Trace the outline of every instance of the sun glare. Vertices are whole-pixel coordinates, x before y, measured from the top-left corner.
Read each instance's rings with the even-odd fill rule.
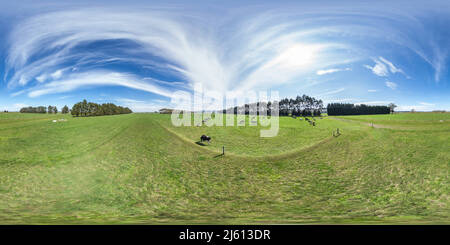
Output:
[[[314,63],[315,60],[320,47],[316,45],[294,44],[281,52],[270,64],[269,66],[277,66],[281,68],[288,69],[305,69]]]

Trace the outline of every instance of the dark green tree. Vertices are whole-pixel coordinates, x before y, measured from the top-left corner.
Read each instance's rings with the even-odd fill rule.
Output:
[[[66,114],[69,113],[69,109],[67,105],[66,105],[62,108],[61,112],[62,114]]]
[[[81,103],[75,103],[77,104],[73,105],[71,112],[71,115],[75,117],[77,117],[81,115]]]

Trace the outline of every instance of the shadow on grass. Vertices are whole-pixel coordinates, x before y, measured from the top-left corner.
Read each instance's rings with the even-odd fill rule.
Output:
[[[206,146],[208,145],[200,141],[196,141],[198,142],[194,142],[198,145],[202,146]],[[220,154],[215,156],[212,158],[217,158],[225,156],[223,155],[225,154]]]

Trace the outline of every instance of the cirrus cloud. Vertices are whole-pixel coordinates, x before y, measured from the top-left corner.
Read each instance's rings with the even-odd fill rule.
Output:
[[[341,68],[343,69],[335,68],[331,68],[333,69],[319,70],[315,73],[318,75],[322,75],[329,74],[341,71],[351,71],[351,68]]]
[[[395,90],[398,86],[396,83],[388,81],[386,81],[385,84],[386,86],[393,90]]]
[[[122,6],[114,8],[67,8],[39,13],[16,24],[9,36],[9,47],[4,78],[15,95],[26,93],[31,97],[97,86],[123,86],[165,96],[178,89],[188,90],[196,83],[202,84],[206,89],[223,92],[240,89],[271,88],[294,82],[301,88],[309,80],[297,81],[306,74],[316,71],[317,76],[346,70],[350,68],[329,68],[343,66],[356,61],[366,60],[373,55],[372,46],[364,44],[366,40],[373,42],[388,42],[410,49],[433,67],[437,80],[444,69],[447,56],[444,47],[438,45],[434,39],[447,41],[446,37],[430,35],[421,18],[427,17],[430,9],[413,10],[408,7],[401,9],[377,7],[384,11],[374,11],[375,7],[357,4],[351,8],[344,8],[339,4],[330,4],[326,9],[308,5],[296,9],[280,8],[275,11],[270,8],[247,8],[244,15],[237,10],[229,11],[219,17],[206,11],[186,10],[174,7],[136,8]],[[404,74],[405,67],[380,56],[373,59],[375,64],[365,66],[378,76],[386,77],[391,74]],[[394,89],[398,86],[392,83],[390,88]],[[419,38],[415,33],[424,33]],[[124,67],[133,67],[124,71]]]
[[[404,72],[402,69],[396,67],[393,63],[386,59],[380,56],[380,57],[371,59],[376,63],[372,66],[368,65],[363,66],[370,70],[377,76],[385,77],[392,73],[392,74],[399,73],[400,73],[408,77]]]

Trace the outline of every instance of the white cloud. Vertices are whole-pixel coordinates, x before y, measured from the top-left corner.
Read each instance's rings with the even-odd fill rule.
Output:
[[[12,92],[11,97],[15,97],[23,94],[27,92],[26,88],[25,90],[21,90],[13,93]]]
[[[334,69],[319,70],[315,73],[318,75],[323,75],[337,72],[342,71],[349,71],[352,69],[350,68],[345,68],[341,69],[337,68],[332,68]]]
[[[324,100],[325,103],[354,103],[355,101],[359,101],[359,99],[353,98],[343,98],[341,99],[332,99]]]
[[[68,95],[64,96],[60,96],[58,99],[62,100],[67,99],[72,97],[74,96]]]
[[[78,73],[61,80],[58,80],[31,88],[27,91],[29,97],[38,97],[43,95],[50,94],[69,92],[79,88],[93,86],[121,86],[153,93],[168,97],[172,96],[170,92],[163,88],[150,84],[141,81],[133,75],[125,73],[120,73],[108,71],[97,71],[95,72]]]
[[[425,102],[421,102],[418,104],[425,106],[434,106],[435,104]]]
[[[369,89],[368,92],[371,93],[377,92],[377,90],[373,89]]]
[[[390,73],[394,74],[396,73],[400,73],[404,75],[409,78],[403,71],[402,69],[396,67],[393,63],[386,59],[380,56],[378,59],[376,58],[371,59],[375,62],[375,66],[365,65],[363,66],[370,70],[375,74],[375,75],[385,77],[389,75]]]
[[[386,80],[385,85],[393,90],[395,90],[398,86],[396,83],[388,81],[387,82]]]
[[[359,102],[354,104],[358,104],[373,105],[389,105],[387,104],[391,103],[391,101],[366,101],[362,102]]]
[[[276,15],[268,14],[263,18],[256,16],[233,19],[212,29],[206,17],[200,15],[149,9],[126,11],[93,8],[80,10],[52,12],[32,17],[21,23],[15,28],[10,37],[10,47],[7,60],[8,87],[26,86],[33,78],[40,77],[39,82],[70,81],[63,76],[70,76],[63,71],[74,73],[81,71],[94,72],[98,66],[112,62],[126,62],[161,71],[167,74],[176,74],[185,84],[171,84],[173,88],[187,87],[186,82],[191,86],[195,83],[201,83],[206,89],[223,92],[235,89],[244,90],[261,88],[261,86],[270,87],[293,81],[307,71],[337,64],[343,64],[351,60],[347,57],[343,57],[333,50],[348,50],[352,48],[341,43],[332,43],[328,42],[314,43],[304,42],[305,37],[317,35],[327,30],[309,30],[296,27],[296,21],[279,22]],[[74,50],[77,46],[100,40],[126,40],[136,45],[130,48],[123,47],[115,48],[115,52]],[[153,78],[142,82],[155,86],[169,81],[161,81]],[[47,56],[31,60],[37,53],[48,52]],[[157,62],[144,56],[159,57],[162,62]],[[231,26],[235,26],[233,32],[224,31]],[[351,61],[360,58],[353,55]],[[38,91],[30,94],[36,96]],[[53,93],[59,91],[52,88]],[[140,58],[135,58],[138,52]]]
[[[325,92],[316,96],[321,97],[323,97],[321,96],[336,94],[344,91],[346,89],[344,88],[340,88],[335,90]]]
[[[384,58],[380,56],[379,59],[385,63],[389,68],[391,73],[400,73],[404,74],[403,70],[396,67],[395,67],[393,63]]]
[[[389,41],[408,47],[433,66],[436,72],[436,81],[445,68],[446,53],[447,47],[439,47],[433,42],[433,38],[409,9],[388,10],[375,14],[371,6],[353,7],[351,13],[337,5],[326,8],[323,12],[306,8],[303,12],[298,9],[285,9],[279,13],[259,11],[247,11],[245,15],[239,15],[232,11],[220,18],[213,14],[174,8],[136,8],[132,10],[128,7],[114,8],[95,8],[49,12],[32,17],[18,24],[9,39],[10,47],[6,64],[7,68],[4,77],[9,87],[26,86],[35,78],[42,83],[47,82],[69,81],[65,72],[55,74],[58,70],[77,72],[88,70],[93,72],[102,64],[119,61],[135,64],[173,74],[190,85],[197,83],[203,84],[206,88],[222,92],[233,89],[256,89],[262,86],[271,87],[294,81],[307,71],[317,71],[318,76],[338,71],[324,68],[345,64],[362,58],[359,51],[365,51],[363,45],[344,45],[354,37],[364,37],[373,40],[384,39],[389,32]],[[100,40],[126,40],[136,45],[130,48],[120,47],[120,52],[75,52],[76,46]],[[401,69],[383,57],[378,57],[373,65],[364,65],[378,76],[387,76],[392,73],[404,73]],[[136,79],[144,86],[158,86],[158,81]],[[36,60],[30,58],[42,53],[49,54]],[[418,39],[404,33],[421,33]],[[146,55],[160,59],[159,65]],[[400,31],[394,27],[402,25],[407,29]],[[342,19],[346,21],[337,23],[329,20]],[[320,39],[324,34],[333,38]],[[54,78],[43,74],[54,74]],[[323,18],[324,13],[331,17]],[[141,58],[137,58],[135,54],[139,54]],[[73,61],[70,65],[66,61]]]
[[[63,74],[63,70],[59,70],[55,71],[55,72],[51,74],[51,77],[54,79],[59,79],[61,78]]]
[[[373,72],[375,75],[380,76],[386,76],[388,75],[388,71],[386,65],[381,62],[377,60],[374,60],[376,63],[373,67],[369,65],[364,65],[364,67],[365,67]]]
[[[431,111],[436,109],[435,105],[430,103],[428,103],[422,102],[418,104],[420,105],[399,105],[396,109],[396,111],[410,111],[414,109],[416,111]]]
[[[18,103],[11,105],[7,106],[3,106],[0,110],[2,111],[6,110],[10,112],[16,112],[20,110],[20,109],[24,107],[28,107],[29,105],[22,103]]]
[[[133,112],[152,112],[157,111],[167,105],[168,101],[157,100],[149,101],[151,102],[145,101],[137,100],[126,98],[117,98],[119,99],[114,99],[118,102],[123,106],[129,107]]]
[[[36,80],[42,83],[43,81],[44,83],[46,79],[47,80],[48,77],[47,74],[41,74],[40,76],[36,77]]]

